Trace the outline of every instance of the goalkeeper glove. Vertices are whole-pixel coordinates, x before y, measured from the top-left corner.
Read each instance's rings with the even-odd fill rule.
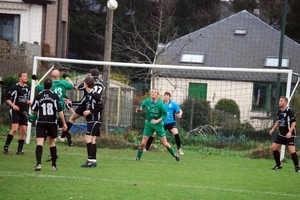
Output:
[[[66,77],[68,77],[68,75],[64,73],[62,76],[65,80]]]
[[[38,79],[36,75],[34,74],[33,73],[31,77],[33,80],[37,80]]]

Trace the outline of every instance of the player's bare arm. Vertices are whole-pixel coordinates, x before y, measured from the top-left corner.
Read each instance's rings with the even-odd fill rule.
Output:
[[[269,133],[271,136],[274,131],[279,125],[280,124],[276,121],[273,127],[269,132]]]
[[[19,111],[19,107],[14,104],[11,100],[6,100],[6,103],[11,107],[12,107],[13,110],[18,111]]]

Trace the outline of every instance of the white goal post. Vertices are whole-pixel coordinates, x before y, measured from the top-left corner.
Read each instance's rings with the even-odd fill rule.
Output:
[[[108,66],[131,67],[146,68],[153,69],[183,69],[183,66],[175,65],[148,64],[128,63],[117,62],[95,61],[88,60],[70,59],[57,58],[47,57],[34,57],[32,74],[37,74],[38,61],[42,61],[58,63],[71,63],[75,64],[96,65]],[[245,72],[264,73],[283,74],[287,74],[286,87],[286,97],[289,98],[291,93],[291,85],[292,81],[293,71],[288,69],[262,69],[240,68],[217,67],[189,66],[184,65],[184,69],[188,70],[203,71],[208,71],[231,72]],[[31,136],[31,129],[32,127],[30,122],[27,128],[26,143],[29,144]],[[35,83],[33,80],[31,87],[31,93],[30,100],[33,101],[35,94]],[[282,146],[281,153],[281,158],[285,157],[284,156],[284,146]]]

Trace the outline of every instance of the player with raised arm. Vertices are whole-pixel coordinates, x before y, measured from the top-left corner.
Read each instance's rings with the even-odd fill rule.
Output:
[[[181,143],[180,138],[177,127],[175,117],[179,118],[179,120],[182,116],[183,112],[177,103],[173,101],[171,101],[171,95],[169,92],[165,92],[164,95],[164,101],[163,101],[167,109],[167,113],[168,113],[167,117],[164,121],[163,119],[164,125],[164,129],[169,131],[170,132],[174,135],[178,151],[178,152],[180,155],[184,155],[184,153],[182,149],[181,148]],[[153,140],[156,135],[156,132],[153,136],[149,137],[149,138],[145,147],[146,152],[150,147]]]
[[[52,84],[52,80],[48,77],[44,82],[44,87],[45,89],[36,96],[31,107],[32,113],[37,114],[36,127],[36,134],[37,144],[35,154],[36,152],[36,166],[34,167],[34,171],[40,171],[42,166],[41,165],[41,161],[43,150],[44,140],[45,136],[48,136],[50,150],[50,154],[52,158],[52,170],[54,171],[58,169],[56,165],[56,160],[57,150],[55,144],[55,139],[57,136],[57,112],[62,122],[62,127],[65,131],[67,128],[66,123],[61,105],[59,96],[51,90]]]
[[[78,106],[75,111],[70,117],[68,122],[67,123],[68,128],[65,132],[64,130],[61,137],[64,138],[71,128],[73,124],[80,116],[84,116],[83,112],[85,111],[85,106],[81,103],[83,102],[72,102],[73,105],[77,105]],[[100,96],[102,102],[102,95],[105,88],[103,82],[99,79],[100,71],[97,69],[92,69],[90,72],[90,76],[94,81],[94,91],[98,93]],[[86,90],[84,86],[84,83],[80,84],[74,88],[84,92],[84,96],[86,94]]]
[[[156,132],[158,137],[159,137],[161,142],[167,149],[172,156],[175,157],[176,161],[177,161],[181,160],[177,154],[176,155],[174,150],[168,142],[166,137],[166,133],[164,129],[163,119],[164,120],[165,120],[167,116],[167,111],[166,107],[162,101],[158,99],[158,97],[159,93],[157,89],[152,89],[151,94],[151,98],[148,98],[143,101],[140,106],[136,110],[137,113],[141,112],[143,108],[144,109],[146,110],[146,120],[145,122],[143,135],[142,142],[140,143],[136,159],[136,161],[140,161],[141,157],[143,153],[143,150],[147,142],[149,137],[153,135],[154,132]]]
[[[11,125],[11,129],[8,135],[7,136],[5,144],[3,150],[4,153],[7,154],[9,153],[8,149],[10,144],[13,139],[14,136],[18,130],[20,131],[20,135],[18,141],[18,146],[16,154],[18,155],[22,155],[24,154],[23,149],[23,147],[25,139],[26,130],[28,122],[28,112],[27,114],[28,106],[32,104],[31,103],[29,99],[30,97],[30,90],[27,84],[26,84],[28,79],[27,74],[28,73],[23,72],[18,74],[18,79],[19,77],[19,82],[13,85],[8,92],[6,96],[6,103],[10,106],[10,110],[9,110]]]

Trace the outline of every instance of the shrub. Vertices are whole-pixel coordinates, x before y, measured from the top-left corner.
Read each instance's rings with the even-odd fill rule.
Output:
[[[9,106],[7,104],[4,104],[0,105],[0,124],[6,125],[10,123],[9,114]]]
[[[197,127],[201,125],[204,125],[209,124],[210,118],[211,107],[208,101],[201,100],[197,98],[195,99],[187,98],[180,106],[184,113],[182,117],[178,122],[179,122],[179,126],[187,131],[188,130],[190,130],[190,125],[191,117],[193,117],[192,120],[192,129]]]
[[[231,99],[227,99],[223,98],[219,100],[215,106],[215,109],[223,111],[229,113],[233,115],[235,115],[238,120],[240,119],[240,112],[238,104],[233,100]]]

